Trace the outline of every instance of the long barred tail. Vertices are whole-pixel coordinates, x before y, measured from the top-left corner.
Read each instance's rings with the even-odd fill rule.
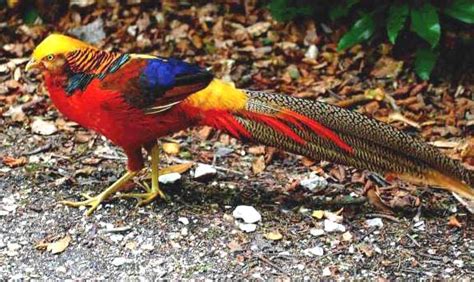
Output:
[[[325,160],[385,174],[392,174],[408,181],[426,185],[430,185],[454,192],[470,199],[474,199],[474,191],[471,187],[474,183],[474,172],[466,169],[458,162],[447,157],[434,147],[414,137],[408,135],[391,126],[357,113],[324,103],[282,95],[251,91],[244,91],[248,96],[246,110],[233,113],[234,127],[233,134],[242,137],[249,137],[255,141],[309,157],[314,159]],[[232,119],[227,118],[228,122]]]

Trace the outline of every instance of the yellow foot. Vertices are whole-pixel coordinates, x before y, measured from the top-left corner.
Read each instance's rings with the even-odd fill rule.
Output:
[[[108,199],[111,195],[118,191],[123,185],[138,173],[135,171],[127,171],[123,176],[97,196],[93,197],[86,194],[81,195],[86,198],[86,200],[77,202],[71,201],[60,201],[61,204],[67,205],[73,207],[89,206],[90,207],[87,211],[85,215],[90,216],[104,200]]]
[[[150,188],[148,184],[147,183],[143,183],[142,185],[141,183],[142,188],[147,192],[143,193],[127,193],[119,195],[118,196],[118,197],[123,198],[135,198],[139,201],[137,205],[142,206],[146,205],[150,203],[158,197],[158,196],[168,202],[169,202],[169,198],[158,186]]]
[[[82,194],[80,195],[87,199],[83,201],[76,201],[78,202],[72,201],[60,201],[61,204],[77,208],[83,206],[88,206],[91,207],[87,210],[86,215],[89,216],[92,214],[105,199],[102,194],[97,195],[99,196],[92,197],[86,194]]]

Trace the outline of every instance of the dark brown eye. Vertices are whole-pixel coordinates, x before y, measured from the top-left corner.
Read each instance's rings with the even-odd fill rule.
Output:
[[[54,55],[52,54],[51,54],[47,56],[47,60],[50,61],[52,61],[54,59]]]

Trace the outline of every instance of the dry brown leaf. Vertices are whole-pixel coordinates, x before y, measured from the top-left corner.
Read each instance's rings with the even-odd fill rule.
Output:
[[[36,245],[37,250],[38,249],[45,249],[53,254],[57,254],[63,252],[69,245],[72,239],[69,235],[66,235],[66,236],[57,241],[50,243],[40,243]]]
[[[171,155],[175,155],[179,154],[180,150],[180,145],[176,143],[165,143],[161,145],[163,146],[162,147],[164,152]]]
[[[169,166],[165,168],[159,170],[159,175],[163,175],[175,172],[176,173],[183,173],[189,170],[194,164],[193,162],[188,162],[186,163],[178,164]]]
[[[322,210],[314,210],[312,213],[312,217],[316,218],[317,219],[322,219],[324,215],[324,211]]]
[[[264,237],[269,240],[276,241],[281,240],[283,237],[283,235],[277,230],[269,232],[265,234],[264,233]]]
[[[407,118],[397,111],[390,113],[388,117],[389,121],[389,122],[396,121],[400,121],[405,123],[409,125],[418,129],[419,129],[421,128],[420,124],[414,121]]]
[[[26,157],[14,158],[15,157],[5,156],[2,161],[4,165],[9,166],[7,167],[13,168],[25,165],[27,162],[27,161]]]
[[[462,225],[458,220],[456,216],[457,215],[453,215],[449,217],[448,225],[452,227],[454,227],[461,228],[462,226]]]
[[[393,214],[392,210],[384,203],[383,203],[376,190],[374,186],[370,186],[366,191],[367,198],[370,204],[372,205],[379,210],[380,210],[386,213]]]
[[[358,246],[358,249],[368,257],[372,257],[373,255],[373,248],[371,246],[364,244],[362,244]]]
[[[265,146],[261,145],[262,146],[253,146],[248,149],[248,151],[250,154],[257,155],[261,155],[265,153]]]
[[[252,170],[254,174],[258,174],[264,171],[265,167],[266,167],[265,162],[265,157],[263,156],[258,156],[260,157],[256,158],[252,164]]]
[[[402,69],[403,65],[403,61],[398,61],[391,59],[393,58],[385,57],[381,57],[376,63],[373,70],[372,69],[371,75],[377,78],[396,78],[399,74]]]

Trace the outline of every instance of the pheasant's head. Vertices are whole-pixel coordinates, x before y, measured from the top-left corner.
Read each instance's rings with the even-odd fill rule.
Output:
[[[38,69],[43,71],[47,71],[51,73],[59,73],[63,71],[66,63],[65,57],[68,53],[87,48],[91,49],[95,49],[94,47],[74,38],[59,34],[51,34],[38,45],[33,52],[31,59],[26,66],[26,71],[33,69]]]

